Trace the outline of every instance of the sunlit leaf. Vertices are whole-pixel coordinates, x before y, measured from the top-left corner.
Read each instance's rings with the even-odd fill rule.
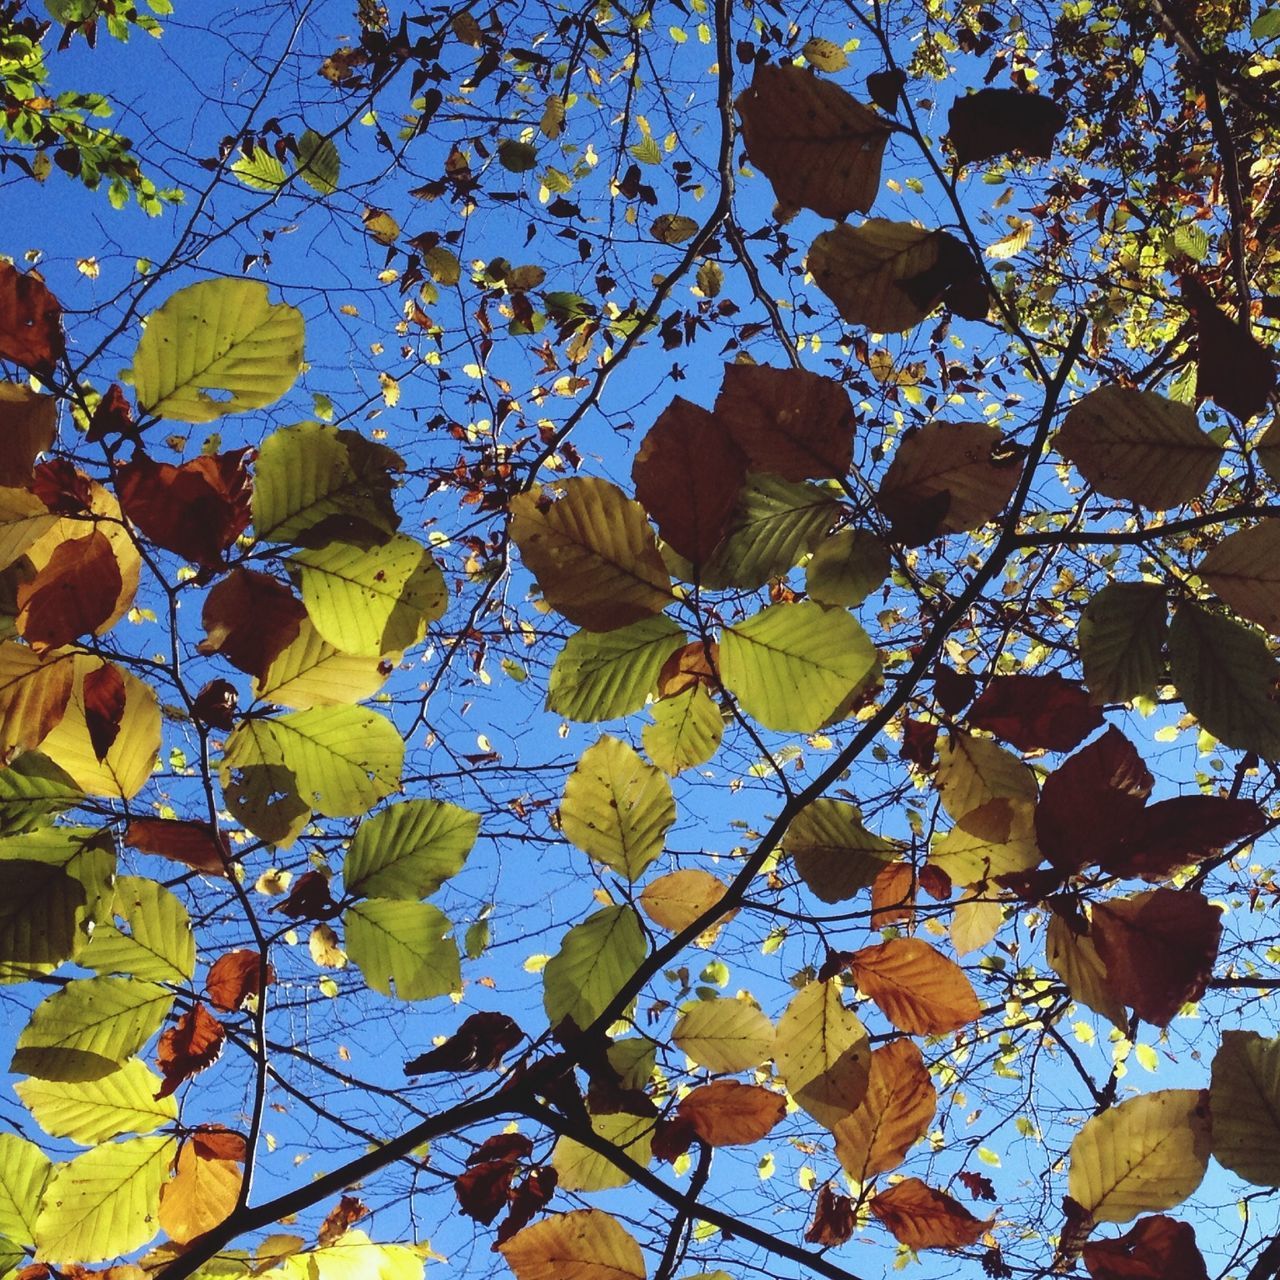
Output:
[[[1213,1117],[1211,1150],[1221,1165],[1254,1184],[1271,1187],[1280,1186],[1280,1040],[1267,1039],[1253,1031],[1225,1030],[1213,1061],[1210,1103]]]
[[[684,631],[664,615],[658,615],[609,632],[580,631],[571,636],[556,659],[547,684],[547,707],[575,721],[598,722],[628,715],[642,708],[665,662],[687,640]]]
[[[596,912],[566,932],[557,954],[547,962],[544,972],[544,1004],[549,1021],[553,1027],[569,1017],[579,1029],[585,1029],[607,1008],[625,981],[631,978],[647,953],[647,944],[637,913],[628,906],[610,906]]]
[[[850,1116],[838,1120],[835,1126],[836,1153],[845,1171],[858,1182],[865,1182],[877,1174],[893,1170],[904,1159],[908,1150],[929,1131],[936,1109],[937,1095],[917,1045],[904,1037],[872,1051],[866,1093]]]
[[[1162,652],[1168,630],[1168,613],[1165,588],[1160,584],[1140,582],[1112,582],[1095,594],[1081,614],[1078,632],[1085,683],[1099,702],[1122,701],[1154,692],[1162,672]]]
[[[343,877],[348,893],[358,896],[393,898],[423,898],[434,892],[445,880],[458,873],[475,842],[481,821],[478,815],[446,802],[419,799],[393,803],[360,824],[343,864]]]
[[[894,841],[875,835],[862,825],[860,812],[845,802],[823,797],[811,802],[792,821],[782,839],[782,848],[793,859],[797,872],[810,890],[822,901],[830,903],[845,901],[872,884],[885,865],[900,852],[900,846]]]
[[[177,1103],[171,1098],[156,1098],[162,1082],[140,1059],[132,1058],[118,1069],[95,1080],[77,1082],[44,1080],[34,1077],[16,1082],[13,1088],[41,1128],[54,1137],[68,1138],[84,1145],[96,1145],[128,1133],[147,1133],[177,1119]]]
[[[724,721],[720,708],[703,685],[695,685],[677,694],[662,699],[651,707],[654,724],[643,726],[642,737],[645,749],[656,764],[668,774],[675,775],[686,769],[709,761],[718,749],[724,732]]]
[[[832,1128],[856,1109],[866,1094],[869,1082],[871,1051],[868,1033],[859,1018],[845,1006],[838,983],[832,981],[809,983],[791,1001],[777,1025],[777,1068],[795,1102],[823,1126]]]
[[[449,994],[461,988],[460,963],[457,945],[449,934],[453,925],[442,912],[431,904],[407,900],[369,899],[349,907],[343,915],[346,949],[351,961],[359,967],[370,989],[405,1000],[421,1000]]]
[[[940,1034],[957,1029],[979,1018],[980,1007],[972,985],[959,967],[920,938],[898,938],[858,950],[849,961],[858,989],[870,997],[897,1028],[912,1034]]]
[[[590,1209],[552,1215],[522,1230],[497,1248],[519,1280],[645,1280],[647,1272],[642,1253],[634,1238],[610,1215],[599,1210]]]
[[[694,1002],[680,1015],[673,1033],[674,1042],[696,1063],[714,1072],[735,1072],[757,1066],[774,1055],[774,1026],[757,1007],[745,1001],[723,998]]]

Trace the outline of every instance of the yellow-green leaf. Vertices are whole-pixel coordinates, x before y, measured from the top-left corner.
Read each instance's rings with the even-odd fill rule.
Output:
[[[1126,701],[1136,696],[1153,694],[1164,670],[1162,654],[1168,628],[1166,589],[1162,584],[1141,582],[1111,582],[1094,595],[1080,616],[1078,635],[1085,682],[1093,698],[1099,702]]]
[[[777,1026],[777,1068],[795,1102],[827,1129],[852,1113],[866,1094],[869,1079],[871,1046],[867,1032],[859,1018],[844,1005],[840,987],[833,981],[809,983],[792,999]]]
[[[548,1216],[518,1232],[498,1248],[518,1280],[645,1280],[646,1269],[642,1252],[634,1238],[610,1215],[599,1210],[589,1209]]]
[[[1210,1100],[1213,1118],[1212,1133],[1212,1152],[1223,1166],[1256,1185],[1280,1187],[1280,1039],[1266,1039],[1254,1031],[1223,1031],[1221,1045],[1213,1060]]]
[[[547,962],[543,973],[545,1010],[552,1027],[570,1017],[579,1029],[585,1029],[602,1013],[625,982],[632,977],[647,953],[647,943],[636,912],[628,906],[609,906],[595,913],[566,933],[558,953]]]
[[[385,682],[390,670],[390,657],[385,664],[381,656],[358,656],[341,651],[322,637],[309,618],[302,618],[296,638],[275,657],[261,679],[253,682],[254,697],[290,708],[303,709],[321,706],[354,704],[374,695]]]
[[[847,900],[872,884],[887,863],[897,856],[901,847],[896,842],[874,835],[863,826],[860,813],[853,805],[823,797],[810,803],[792,821],[782,839],[782,848],[793,859],[797,872],[811,891],[824,902],[833,903]]]
[[[558,1174],[557,1188],[566,1191],[593,1192],[620,1187],[630,1183],[631,1177],[602,1155],[568,1137],[560,1137],[552,1151],[552,1163]],[[651,1141],[655,1123],[654,1118],[618,1112],[591,1116],[591,1128],[598,1137],[613,1144],[642,1165],[648,1165],[651,1158]]]
[[[157,882],[143,877],[123,876],[116,879],[112,923],[98,925],[78,959],[81,964],[99,974],[120,973],[148,981],[182,983],[193,976],[195,965],[195,941],[187,909],[176,896]]]
[[[689,1005],[677,1021],[673,1034],[674,1041],[694,1062],[714,1072],[737,1072],[757,1066],[773,1056],[775,1049],[775,1030],[769,1019],[753,1004],[734,999],[714,998]]]
[[[673,776],[688,768],[704,763],[712,758],[719,746],[724,732],[724,721],[719,707],[703,685],[698,683],[672,696],[659,700],[650,708],[654,723],[643,727],[642,738],[645,749],[658,767]]]
[[[31,1078],[16,1082],[13,1088],[41,1128],[54,1137],[67,1138],[85,1145],[96,1145],[127,1133],[147,1133],[175,1120],[178,1114],[176,1096],[156,1098],[163,1081],[138,1058],[131,1058],[119,1069],[97,1079],[79,1082],[46,1080]]]
[[[480,822],[479,815],[446,802],[419,799],[394,803],[360,824],[343,864],[343,876],[348,894],[387,898],[423,898],[436,891],[444,881],[459,872],[476,840]]]
[[[686,642],[685,632],[664,615],[658,615],[606,633],[581,630],[569,638],[551,670],[547,692],[547,708],[575,721],[598,722],[628,715],[642,708],[666,659]]]
[[[308,128],[298,140],[297,172],[301,179],[321,195],[326,196],[334,193],[337,189],[340,177],[341,161],[338,150],[332,139],[325,137]]]
[[[455,941],[448,935],[452,927],[448,918],[432,904],[406,900],[370,899],[349,907],[343,915],[347,956],[360,968],[370,989],[405,1000],[427,999],[461,990],[460,959]]]
[[[31,1246],[35,1240],[35,1226],[41,1196],[52,1169],[52,1162],[36,1145],[12,1133],[0,1133],[0,1236],[21,1246]]]

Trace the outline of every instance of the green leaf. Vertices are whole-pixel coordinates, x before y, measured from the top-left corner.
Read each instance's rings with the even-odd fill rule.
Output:
[[[80,1082],[98,1079],[118,1069],[124,1061],[140,1050],[162,1024],[173,1002],[174,994],[158,984],[117,977],[100,977],[73,981],[38,1004],[21,1035],[9,1070],[55,1081]]]
[[[1212,1136],[1213,1154],[1224,1167],[1258,1186],[1280,1187],[1280,1039],[1265,1039],[1254,1031],[1223,1031],[1222,1042],[1213,1060],[1210,1102],[1213,1117]]]
[[[337,190],[340,178],[341,162],[337,147],[332,139],[324,137],[308,128],[298,140],[297,174],[309,186],[323,196],[331,195]]]
[[[1185,601],[1176,612],[1169,634],[1172,675],[1180,696],[1202,726],[1227,746],[1254,751],[1268,759],[1280,757],[1280,708],[1271,698],[1280,676],[1280,668],[1261,636],[1228,618]]]
[[[673,1031],[673,1041],[695,1063],[714,1072],[736,1072],[756,1067],[773,1056],[775,1049],[775,1032],[772,1022],[754,1005],[741,999],[714,998],[690,1004],[680,1016]]]
[[[8,769],[0,770],[0,838],[18,835],[45,825],[52,816],[76,805],[82,800],[83,794],[69,775],[49,758],[36,751],[28,751],[19,756]]]
[[[273,404],[291,388],[301,368],[304,330],[302,314],[290,305],[269,303],[267,286],[259,281],[225,278],[197,283],[179,291],[148,318],[130,370],[125,375],[135,388],[140,411],[164,418],[197,423]]]
[[[846,1007],[836,981],[808,983],[791,1001],[777,1026],[777,1068],[795,1102],[828,1130],[854,1111],[865,1096],[869,1081],[871,1048],[868,1033],[859,1018]]]
[[[174,894],[152,879],[123,875],[116,880],[113,915],[126,923],[127,932],[112,923],[98,926],[79,958],[81,964],[99,974],[120,973],[148,981],[182,983],[193,976],[195,965],[195,940],[187,910]]]
[[[874,835],[862,825],[860,811],[853,805],[827,798],[819,798],[807,805],[790,824],[781,841],[783,850],[793,859],[797,872],[814,895],[828,903],[844,901],[871,885],[884,866],[900,853],[902,847],[894,841]]]
[[[377,712],[363,707],[329,706],[289,713],[275,718],[243,721],[227,740],[220,768],[224,789],[236,770],[264,766],[282,768],[292,773],[302,803],[329,817],[360,816],[399,787],[405,745],[393,723]]]
[[[701,683],[654,703],[651,712],[655,723],[643,727],[642,738],[645,749],[656,764],[665,772],[674,776],[685,769],[709,761],[718,749],[723,736],[724,724],[720,708]]]
[[[714,590],[733,588],[755,590],[773,578],[785,575],[824,535],[839,513],[838,500],[831,490],[813,484],[792,482],[773,474],[750,473],[740,493],[725,535],[702,570],[701,583]]]
[[[380,656],[357,656],[341,651],[322,637],[309,618],[302,618],[296,638],[278,654],[260,680],[255,679],[253,689],[255,697],[290,708],[305,709],[319,706],[355,704],[375,694],[386,681],[389,671]]]
[[[1266,9],[1253,21],[1250,31],[1252,39],[1261,41],[1280,35],[1280,9]]]
[[[155,1098],[161,1087],[161,1079],[138,1058],[131,1058],[119,1069],[96,1080],[79,1082],[49,1081],[33,1078],[16,1082],[13,1088],[41,1128],[53,1137],[67,1138],[85,1145],[96,1145],[127,1133],[147,1133],[175,1120],[178,1113],[176,1097]]]
[[[0,1133],[0,1236],[21,1246],[31,1246],[35,1240],[35,1225],[41,1196],[53,1166],[51,1161],[36,1145],[10,1133]]]
[[[1230,608],[1244,618],[1263,626],[1275,635],[1280,629],[1280,519],[1266,519],[1249,528],[1239,530],[1216,543],[1200,563],[1196,572]]]
[[[666,659],[686,642],[685,633],[665,615],[657,615],[610,632],[579,631],[569,638],[551,670],[547,695],[547,708],[575,721],[598,722],[628,715],[642,708]]]
[[[479,815],[451,804],[430,800],[411,800],[393,804],[360,824],[343,865],[343,878],[349,895],[389,898],[423,898],[434,892],[449,878],[459,872],[476,840],[480,822]]]
[[[58,865],[7,858],[0,864],[0,971],[20,973],[28,969],[51,968],[72,957],[79,941],[86,899],[85,887]]]
[[[504,139],[498,143],[498,159],[503,168],[512,173],[524,173],[536,168],[538,160],[536,148],[529,144],[512,139]]]
[[[568,1137],[560,1137],[552,1150],[551,1162],[558,1174],[557,1189],[569,1192],[594,1192],[622,1187],[633,1181],[630,1175],[621,1170],[606,1157]],[[652,1157],[651,1145],[655,1122],[653,1117],[618,1112],[591,1116],[590,1121],[593,1132],[602,1139],[611,1143],[642,1165],[648,1165]]]
[[[272,192],[278,191],[287,180],[286,170],[283,164],[270,149],[262,146],[254,146],[249,155],[242,154],[230,165],[230,170],[242,184],[256,190]]]
[[[769,606],[742,623],[724,630],[721,638],[720,661],[722,682],[738,699],[744,710],[766,728],[782,731],[813,732],[823,726],[876,667],[876,650],[857,621],[841,610],[827,610],[813,601]]]
[[[374,542],[385,541],[400,524],[393,505],[391,472],[404,468],[399,455],[352,432],[317,422],[303,422],[268,434],[259,448],[252,499],[253,523],[258,540],[319,546],[338,537],[351,542],[356,535]]]
[[[883,584],[890,571],[889,551],[870,530],[851,528],[842,530],[820,542],[806,568],[806,589],[810,597],[825,606],[856,607],[873,591]]]
[[[404,1000],[421,1000],[452,993],[461,990],[460,960],[456,944],[448,935],[452,927],[448,918],[434,905],[415,901],[372,898],[348,908],[344,914],[345,946],[350,959],[359,967],[370,989]]]
[[[563,835],[574,845],[633,882],[663,850],[666,830],[675,822],[676,810],[669,783],[655,766],[645,763],[630,746],[607,734],[584,752],[566,784],[561,813]]]
[[[1038,865],[1042,856],[1036,838],[1034,804],[1020,798],[996,797],[957,819],[954,827],[932,841],[928,857],[929,864],[940,868],[955,884],[966,885],[978,884],[998,876],[1029,870]]]
[[[595,913],[565,933],[559,952],[547,962],[544,971],[544,1007],[553,1028],[569,1017],[579,1029],[586,1029],[603,1012],[623,985],[635,972],[647,954],[646,940],[637,913],[629,906],[609,906]]]
[[[82,1264],[103,1261],[131,1252],[152,1239],[159,1229],[157,1218],[161,1188],[167,1177],[176,1142],[172,1137],[141,1137],[97,1147],[60,1166],[50,1178],[36,1224],[36,1260],[56,1264]]]
[[[1166,592],[1161,584],[1138,582],[1114,582],[1104,587],[1089,601],[1080,618],[1079,639],[1085,682],[1096,701],[1126,701],[1134,697],[1153,693],[1162,676],[1162,653],[1168,626]]]

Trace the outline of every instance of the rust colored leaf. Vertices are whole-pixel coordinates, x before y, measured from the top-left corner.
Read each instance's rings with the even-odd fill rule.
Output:
[[[258,952],[250,950],[235,950],[222,955],[211,967],[205,981],[205,989],[214,1008],[229,1012],[239,1010],[247,999],[260,992],[261,957]],[[267,983],[274,982],[274,971],[267,965]]]
[[[958,98],[949,111],[948,118],[950,138],[959,164],[988,159],[1014,151],[1030,156],[1047,158],[1051,155],[1055,138],[1066,122],[1066,111],[1045,95],[1025,93],[1017,90],[989,88]]]
[[[229,731],[234,728],[236,714],[238,706],[238,692],[227,680],[217,679],[207,683],[202,687],[193,703],[193,714],[195,718],[212,727]]]
[[[741,364],[727,364],[714,413],[746,456],[750,470],[775,474],[793,482],[811,478],[842,478],[850,469],[855,421],[854,410],[848,393],[837,381],[805,370]]]
[[[1194,277],[1182,277],[1183,299],[1195,322],[1197,330],[1197,395],[1209,398],[1244,422],[1262,413],[1276,384],[1276,369],[1270,353],[1253,336],[1246,318],[1232,319],[1220,310],[1207,290]]]
[[[120,386],[114,382],[100,400],[92,415],[85,438],[87,443],[95,443],[114,435],[135,441],[140,437],[133,419],[132,409]]]
[[[246,569],[235,569],[211,589],[204,604],[202,620],[208,636],[198,647],[203,654],[220,653],[235,667],[262,680],[274,659],[296,638],[306,611],[303,605],[284,583],[269,575]]]
[[[933,675],[935,696],[940,707],[950,715],[955,716],[973,699],[977,691],[978,680],[974,675],[960,673],[947,666],[941,664],[934,669]]]
[[[494,1012],[483,1012],[469,1015],[454,1034],[442,1044],[406,1063],[404,1069],[406,1074],[413,1075],[441,1072],[454,1073],[495,1070],[500,1066],[502,1058],[524,1038],[524,1034],[515,1021],[505,1014]]]
[[[849,965],[859,989],[871,998],[897,1028],[910,1034],[940,1034],[957,1029],[977,1019],[980,1009],[973,987],[960,968],[920,938],[899,938],[868,947],[854,953]]]
[[[662,413],[642,441],[631,472],[637,498],[655,522],[665,542],[696,566],[703,565],[723,536],[746,474],[746,461],[718,416],[678,396]]]
[[[12,264],[0,263],[0,359],[10,360],[45,378],[52,374],[56,362],[65,352],[65,342],[62,329],[60,304],[36,272],[21,273]]]
[[[53,397],[35,393],[28,386],[0,381],[0,486],[25,488],[31,483],[36,458],[52,446],[56,429],[56,404]]]
[[[696,1135],[711,1147],[751,1144],[765,1137],[785,1116],[786,1101],[783,1095],[761,1087],[733,1081],[718,1081],[694,1089],[679,1103],[677,1114],[690,1122]]]
[[[458,1175],[453,1186],[462,1212],[477,1221],[489,1226],[509,1202],[512,1182],[517,1172],[515,1164],[503,1161],[486,1161],[477,1164]]]
[[[225,1030],[222,1024],[199,1003],[194,1008],[182,1016],[174,1026],[162,1033],[157,1043],[156,1062],[164,1079],[158,1098],[169,1096],[185,1081],[212,1065],[220,1056],[225,1038]]]
[[[651,1147],[653,1158],[672,1164],[689,1150],[697,1136],[692,1120],[686,1117],[676,1116],[669,1120],[658,1120],[653,1132]]]
[[[715,668],[718,663],[719,645],[714,641],[705,643],[699,641],[691,643],[676,651],[664,664],[659,674],[657,686],[659,698],[668,698],[700,684],[713,694],[718,690],[719,686]]]
[[[997,1197],[993,1184],[989,1178],[975,1172],[963,1171],[958,1174],[959,1179],[969,1192],[973,1199],[978,1200],[995,1201]]]
[[[369,1214],[367,1207],[358,1197],[351,1195],[343,1195],[336,1206],[326,1215],[319,1229],[317,1241],[320,1248],[326,1248],[334,1244],[356,1223]]]
[[[1266,812],[1253,801],[1205,795],[1192,795],[1172,798],[1146,807],[1135,819],[1120,845],[1111,853],[1098,859],[1103,869],[1115,875],[1163,878],[1176,869],[1264,832],[1270,823]]]
[[[1189,1224],[1161,1215],[1139,1219],[1129,1232],[1115,1239],[1097,1240],[1085,1243],[1082,1252],[1083,1260],[1092,1280],[1208,1280],[1206,1264],[1197,1244],[1195,1231]]]
[[[122,588],[122,580],[118,561],[107,537],[96,529],[85,537],[61,542],[34,578],[18,587],[17,600],[20,610],[17,621],[18,632],[38,651],[62,647],[78,637],[96,632],[111,617]]]
[[[126,688],[122,672],[114,664],[105,663],[100,667],[87,673],[83,678],[82,693],[86,724],[91,745],[97,760],[102,762],[117,738],[127,700]]]
[[[872,886],[872,914],[870,923],[872,929],[881,929],[902,921],[910,922],[914,914],[914,873],[910,864],[899,861],[888,864],[878,874]]]
[[[854,1203],[850,1198],[833,1190],[830,1183],[826,1183],[820,1190],[812,1222],[805,1235],[806,1241],[826,1247],[841,1245],[851,1238],[856,1226],[856,1213]]]
[[[90,511],[93,498],[92,486],[88,477],[76,469],[72,463],[65,459],[51,459],[34,466],[30,489],[46,506],[53,513],[63,515],[77,515]]]
[[[8,649],[4,675],[0,675],[0,767],[7,767],[16,755],[36,748],[63,719],[70,700],[74,682],[74,663],[57,657],[41,661],[24,646],[13,645]]]
[[[558,1174],[553,1166],[549,1165],[532,1171],[511,1195],[511,1205],[508,1216],[498,1229],[491,1249],[496,1252],[500,1245],[524,1228],[532,1219],[552,1198],[558,1182]]]
[[[911,1146],[928,1132],[936,1110],[937,1095],[919,1048],[905,1037],[872,1051],[867,1093],[851,1115],[838,1121],[832,1130],[836,1140],[836,1153],[846,1171],[858,1182],[865,1182],[876,1175],[893,1170],[904,1159]]]
[[[808,208],[825,217],[841,219],[853,211],[868,212],[879,190],[881,163],[891,128],[877,113],[858,102],[837,85],[794,66],[757,63],[751,86],[739,96],[735,105],[741,117],[743,138],[750,160],[770,179],[779,201],[796,208]]]
[[[1041,676],[1025,675],[995,676],[969,710],[967,718],[971,726],[989,731],[1022,750],[1043,749],[1062,752],[1073,750],[1086,737],[1104,724],[1104,717],[1080,682],[1066,679],[1056,673]]]
[[[922,770],[929,770],[933,764],[936,753],[936,743],[939,725],[907,718],[903,723],[903,741],[899,753],[900,758],[914,764]]]
[[[275,906],[274,910],[293,919],[322,920],[333,917],[335,905],[330,890],[328,877],[320,871],[309,871],[300,877],[292,886],[288,896]]]
[[[1093,906],[1091,936],[1107,971],[1109,989],[1142,1019],[1160,1028],[1169,1025],[1183,1004],[1203,996],[1218,950],[1222,932],[1221,909],[1196,892],[1160,888],[1130,897]]]
[[[936,901],[946,901],[951,897],[953,886],[950,876],[939,866],[929,864],[919,869],[918,878],[919,887]]]
[[[1126,835],[1143,809],[1155,782],[1133,745],[1116,728],[1109,728],[1104,735],[1074,755],[1046,778],[1040,794],[1035,820],[1037,842],[1043,854],[1064,874],[1073,874],[1089,862],[1105,859]]]
[[[162,856],[206,874],[218,876],[226,876],[226,859],[230,856],[226,844],[207,822],[160,819],[134,819],[126,826],[124,843],[142,852]]]
[[[975,1243],[991,1225],[992,1220],[979,1220],[953,1198],[928,1186],[918,1178],[908,1178],[876,1195],[870,1202],[870,1210],[889,1230],[899,1242],[913,1249],[963,1247]]]
[[[235,1161],[241,1163],[246,1162],[248,1151],[247,1142],[243,1134],[218,1124],[203,1124],[191,1132],[190,1139],[200,1157],[204,1159],[219,1159]]]
[[[237,1161],[203,1157],[195,1141],[188,1141],[181,1149],[177,1158],[174,1178],[162,1188],[158,1219],[160,1225],[177,1244],[187,1244],[221,1224],[235,1208],[243,1176]]]

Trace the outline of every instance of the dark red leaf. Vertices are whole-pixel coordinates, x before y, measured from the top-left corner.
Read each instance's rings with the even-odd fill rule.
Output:
[[[193,713],[196,719],[213,727],[229,731],[233,728],[238,705],[238,692],[227,680],[217,679],[207,683],[202,687],[193,703]]]
[[[194,563],[213,569],[221,568],[224,554],[250,522],[252,485],[248,465],[254,451],[246,448],[225,453],[202,455],[178,466],[156,462],[140,451],[116,470],[115,484],[124,514],[152,541]]]
[[[467,1157],[465,1163],[470,1166],[491,1162],[499,1162],[513,1164],[529,1158],[533,1151],[533,1142],[527,1135],[516,1133],[505,1133],[491,1136],[482,1142],[478,1148]]]
[[[547,1166],[532,1171],[511,1197],[511,1207],[508,1216],[498,1229],[492,1249],[496,1251],[499,1246],[529,1223],[535,1214],[547,1204],[553,1196],[558,1180],[557,1172],[553,1166]]]
[[[455,1192],[463,1213],[488,1226],[508,1204],[511,1184],[517,1170],[514,1164],[502,1161],[486,1161],[466,1170],[455,1179]]]
[[[194,1008],[182,1016],[175,1025],[160,1036],[157,1046],[157,1064],[163,1077],[163,1083],[156,1099],[171,1095],[183,1082],[213,1064],[220,1055],[225,1038],[225,1030],[222,1024],[199,1003]]]
[[[997,1197],[993,1184],[989,1178],[976,1172],[963,1171],[958,1174],[959,1179],[969,1192],[973,1199],[978,1200],[995,1201]]]
[[[1103,870],[1122,876],[1164,877],[1177,868],[1199,860],[1216,851],[1261,834],[1270,823],[1267,813],[1253,801],[1202,795],[1175,797],[1147,807],[1138,815],[1121,845],[1098,860]]]
[[[935,697],[940,707],[950,715],[955,716],[973,699],[977,691],[977,677],[971,674],[962,674],[949,667],[940,664],[934,671],[933,676]]]
[[[1189,1224],[1161,1215],[1139,1220],[1128,1233],[1115,1239],[1089,1241],[1083,1245],[1083,1260],[1092,1280],[1208,1280],[1206,1264],[1198,1247],[1194,1230]]]
[[[448,1040],[405,1064],[404,1071],[409,1075],[443,1072],[452,1073],[494,1070],[500,1066],[502,1058],[524,1038],[524,1034],[514,1020],[502,1013],[484,1012],[470,1015]]]
[[[229,852],[225,843],[207,822],[157,819],[134,819],[126,826],[124,843],[142,852],[165,857],[206,874],[225,876]]]
[[[1161,1027],[1169,1025],[1183,1004],[1202,997],[1214,965],[1222,933],[1221,910],[1197,892],[1160,888],[1131,897],[1093,905],[1091,937],[1106,968],[1109,989],[1147,1023]]]
[[[1194,277],[1184,276],[1181,281],[1184,302],[1194,318],[1197,330],[1197,396],[1209,398],[1243,421],[1262,413],[1276,384],[1276,370],[1270,353],[1253,336],[1246,318],[1232,319],[1219,309],[1206,289]]]
[[[1105,723],[1103,715],[1080,682],[1068,680],[1056,673],[1041,676],[1015,675],[994,677],[968,712],[968,721],[974,727],[987,730],[1022,750],[1043,749],[1057,751],[1071,751],[1087,736]]]
[[[103,761],[118,735],[126,703],[126,689],[122,673],[114,664],[105,663],[100,667],[87,673],[83,678],[82,692],[87,729],[92,748],[98,761]]]
[[[49,559],[31,580],[19,585],[16,598],[19,609],[17,629],[30,645],[40,651],[62,647],[78,637],[94,633],[111,617],[122,589],[122,580],[118,561],[107,537],[95,528],[88,536],[62,541],[54,549]]]
[[[1144,806],[1155,782],[1132,744],[1116,728],[1109,728],[1105,734],[1063,763],[1044,782],[1036,812],[1037,841],[1043,854],[1064,874],[1073,874],[1087,864],[1105,858],[1125,838]]]
[[[846,1242],[852,1237],[856,1226],[856,1215],[854,1203],[850,1198],[833,1190],[828,1182],[822,1188],[819,1194],[812,1222],[805,1235],[806,1241],[823,1246],[837,1246]]]
[[[211,589],[204,604],[202,621],[208,635],[197,647],[204,654],[220,653],[237,668],[259,678],[263,677],[275,657],[296,638],[301,622],[306,616],[305,608],[284,583],[269,575],[246,569],[235,569]]]
[[[900,69],[869,73],[866,79],[868,93],[875,104],[890,114],[895,113],[901,93],[907,82],[907,77]]]
[[[135,441],[140,437],[133,419],[132,409],[120,386],[113,383],[100,400],[92,415],[85,438],[87,443],[95,443],[114,435]]]
[[[262,974],[261,954],[256,951],[240,949],[224,954],[212,965],[206,978],[205,989],[214,1007],[229,1012],[239,1010],[249,998],[259,993]],[[266,968],[267,983],[275,982],[275,974],[269,963]]]
[[[319,871],[309,871],[300,877],[293,885],[287,897],[274,906],[274,910],[291,918],[298,919],[321,920],[330,918],[334,913],[334,901],[331,895],[328,877]]]
[[[1062,107],[1046,96],[1009,89],[987,89],[958,98],[949,111],[948,118],[950,139],[960,165],[988,159],[1017,150],[1028,156],[1049,157],[1052,153],[1055,137],[1065,125],[1067,117]]]
[[[678,1115],[669,1120],[659,1121],[655,1127],[652,1138],[652,1153],[655,1159],[673,1164],[678,1158],[686,1153],[697,1137],[697,1132],[691,1117],[684,1115]]]
[[[950,876],[940,867],[928,863],[918,871],[918,885],[936,901],[945,901],[950,898],[952,891],[952,882]]]
[[[56,362],[65,352],[65,342],[62,330],[60,304],[36,272],[22,274],[12,264],[0,263],[0,359],[10,360],[46,378],[52,374]]]
[[[900,280],[900,288],[920,308],[930,311],[940,301],[962,318],[974,320],[984,320],[989,312],[991,300],[986,280],[972,252],[963,242],[946,232],[936,231],[934,235],[938,248],[937,259],[928,269]]]
[[[46,506],[52,513],[63,515],[75,515],[89,511],[92,499],[90,480],[66,459],[52,459],[34,466],[31,490]]]
[[[910,719],[906,719],[903,725],[903,739],[899,754],[900,758],[916,765],[922,769],[928,770],[934,761],[938,728],[937,724]]]

